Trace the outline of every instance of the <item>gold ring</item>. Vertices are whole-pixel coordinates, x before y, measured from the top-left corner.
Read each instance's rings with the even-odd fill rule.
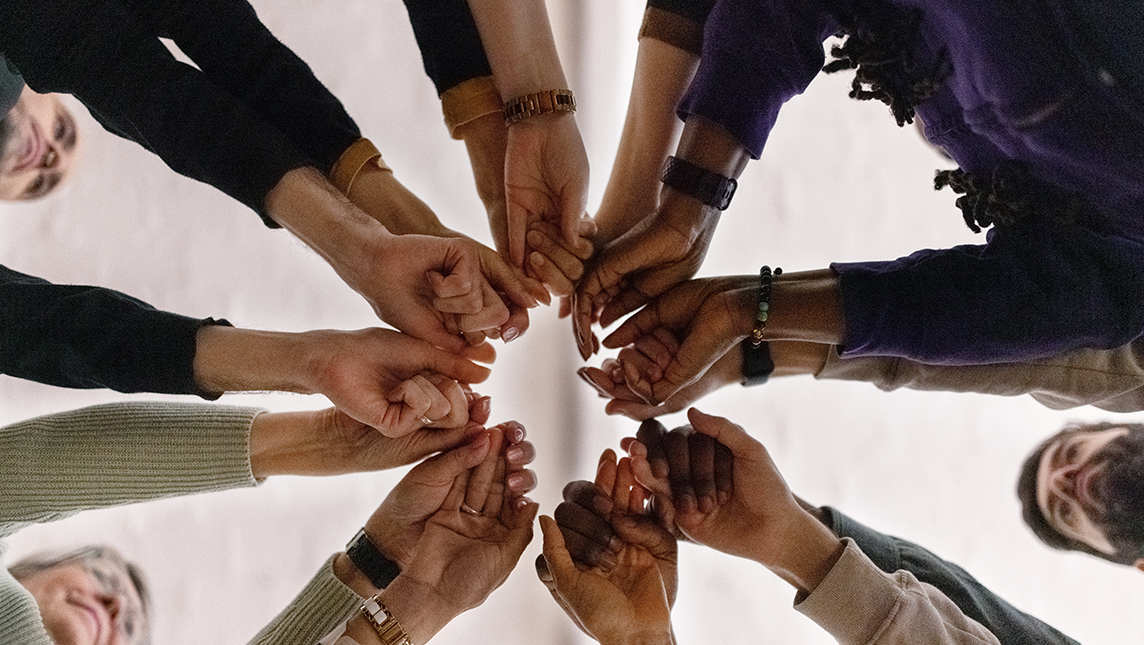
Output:
[[[425,426],[431,426],[431,425],[436,422],[430,419],[426,416],[422,415],[421,417],[420,415],[420,420],[424,427]]]
[[[480,512],[472,508],[466,503],[463,502],[460,507],[460,510],[468,514],[476,516],[480,516],[481,514]]]

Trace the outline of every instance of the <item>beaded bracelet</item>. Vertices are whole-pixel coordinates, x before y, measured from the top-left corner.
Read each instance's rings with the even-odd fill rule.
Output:
[[[756,321],[750,337],[752,347],[757,348],[763,343],[763,335],[769,315],[773,276],[778,276],[782,274],[782,268],[776,267],[773,272],[769,266],[763,265],[760,270],[760,290],[756,315]]]

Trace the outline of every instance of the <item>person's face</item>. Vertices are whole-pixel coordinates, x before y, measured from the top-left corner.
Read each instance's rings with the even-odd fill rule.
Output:
[[[38,94],[25,86],[18,102],[8,114],[0,131],[0,200],[25,200],[38,198],[51,192],[66,178],[74,166],[78,136],[77,125],[72,115],[55,94]]]
[[[1092,432],[1075,432],[1062,435],[1052,442],[1042,454],[1037,473],[1037,502],[1041,512],[1053,528],[1066,537],[1086,544],[1103,553],[1113,555],[1116,551],[1104,532],[1099,519],[1104,516],[1109,504],[1109,492],[1106,483],[1109,461],[1102,458],[1102,451],[1117,439],[1128,435],[1129,430],[1125,428],[1110,428]]]
[[[99,557],[90,559],[70,561],[34,574],[20,582],[35,598],[46,630],[56,645],[132,645],[144,641],[147,629],[143,605],[124,563],[116,558]]]

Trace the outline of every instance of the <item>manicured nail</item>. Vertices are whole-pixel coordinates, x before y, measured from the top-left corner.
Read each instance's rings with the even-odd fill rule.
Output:
[[[520,461],[523,457],[523,450],[517,446],[513,446],[506,451],[506,459],[511,462],[515,462]]]
[[[518,329],[514,327],[510,327],[502,332],[501,336],[504,342],[507,343],[511,342],[519,337],[520,333]]]
[[[636,523],[635,519],[629,516],[622,516],[616,520],[616,525],[624,528],[631,529],[636,527]],[[613,537],[613,542],[620,542],[617,538]],[[622,549],[622,541],[620,545]]]
[[[617,537],[616,536],[612,536],[609,541],[608,548],[613,552],[617,553],[621,551],[624,546],[624,542]],[[619,519],[617,523],[623,523],[625,520],[630,521],[630,518],[624,518]]]
[[[520,473],[516,473],[507,477],[507,483],[510,489],[518,489],[524,486],[524,475]]]
[[[486,415],[491,413],[491,397],[485,396],[476,403],[476,407],[477,411],[481,413]]]
[[[511,443],[520,443],[525,437],[525,427],[516,421],[509,421],[502,424],[506,436]]]

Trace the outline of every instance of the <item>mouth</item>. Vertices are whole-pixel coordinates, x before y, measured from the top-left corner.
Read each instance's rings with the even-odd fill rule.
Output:
[[[23,171],[35,166],[43,159],[45,146],[45,142],[38,128],[34,122],[29,122],[29,134],[23,150],[15,165],[14,171]]]

